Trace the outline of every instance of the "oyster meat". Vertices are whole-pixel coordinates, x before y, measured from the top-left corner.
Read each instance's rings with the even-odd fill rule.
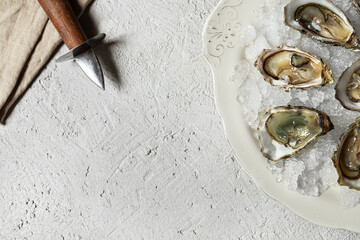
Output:
[[[261,152],[269,159],[275,161],[285,158],[290,157],[305,147],[317,137],[325,134],[329,131],[333,129],[333,125],[329,117],[325,114],[317,110],[304,107],[293,107],[289,106],[283,107],[277,107],[268,111],[260,122],[258,129],[258,136],[261,147]]]
[[[335,87],[336,92],[336,96],[335,96],[345,108],[351,110],[356,111],[360,111],[360,61],[357,61],[351,66],[347,69],[344,72],[340,77]]]
[[[292,88],[307,89],[314,87],[319,87],[333,82],[333,78],[331,72],[322,60],[310,54],[299,49],[285,46],[281,46],[277,49],[273,50],[266,49],[259,55],[255,65],[264,77],[267,82],[274,86],[284,87],[287,91]]]
[[[360,118],[357,118],[353,124],[349,127],[346,133],[341,136],[340,141],[338,148],[333,157],[333,162],[337,171],[339,176],[338,181],[340,185],[345,185],[351,188],[355,189],[360,190]]]
[[[359,40],[353,26],[343,12],[334,5],[329,0],[292,0],[285,8],[285,23],[289,26],[308,35],[313,38],[322,42],[329,43],[335,45],[342,46],[356,50],[359,48]]]

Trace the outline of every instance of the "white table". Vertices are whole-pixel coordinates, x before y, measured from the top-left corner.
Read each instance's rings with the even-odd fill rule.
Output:
[[[201,34],[206,19],[218,0],[202,1],[97,0],[83,21],[87,22],[91,18],[92,33],[99,31],[107,33],[107,43],[97,51],[104,68],[107,90],[102,92],[91,83],[72,62],[58,65],[52,61],[47,66],[14,110],[6,126],[0,127],[0,176],[1,180],[0,205],[0,239],[7,239],[353,239],[358,235],[347,231],[323,228],[304,221],[262,193],[235,160],[224,136],[222,123],[214,105],[211,69],[202,55]],[[66,52],[64,45],[56,56]]]

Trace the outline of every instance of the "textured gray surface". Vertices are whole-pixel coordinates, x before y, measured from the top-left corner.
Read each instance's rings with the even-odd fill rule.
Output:
[[[201,54],[201,34],[206,18],[218,1],[196,1],[98,0],[92,7],[89,14],[99,30],[108,34],[107,44],[98,50],[98,55],[104,66],[107,84],[107,92],[102,92],[83,76],[74,63],[67,63],[56,66],[52,61],[45,69],[19,104],[8,121],[8,125],[0,127],[0,177],[1,181],[0,202],[0,239],[356,239],[357,235],[348,231],[323,228],[304,221],[262,193],[235,160],[224,136],[222,123],[214,104],[212,78],[210,68]],[[63,54],[67,50],[63,46],[57,55]]]

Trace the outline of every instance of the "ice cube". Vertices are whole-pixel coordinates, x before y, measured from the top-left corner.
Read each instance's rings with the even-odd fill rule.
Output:
[[[360,201],[360,193],[357,191],[349,188],[345,186],[341,186],[340,189],[339,196],[343,207],[346,208],[351,208],[358,204]]]

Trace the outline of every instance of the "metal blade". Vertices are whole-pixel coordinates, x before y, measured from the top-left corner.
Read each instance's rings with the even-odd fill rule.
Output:
[[[64,62],[70,60],[72,60],[77,56],[91,48],[95,48],[96,47],[103,41],[107,34],[101,33],[90,39],[78,46],[72,49],[67,53],[57,59],[56,60],[57,63]]]
[[[76,62],[77,62],[86,75],[98,86],[104,90],[105,90],[104,79],[102,69],[93,49],[89,49],[89,50],[75,57]]]

